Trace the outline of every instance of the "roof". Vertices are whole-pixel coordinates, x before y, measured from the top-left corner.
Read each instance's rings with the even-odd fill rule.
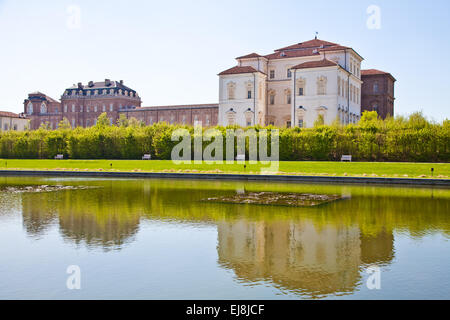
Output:
[[[214,104],[200,104],[180,105],[156,106],[140,107],[139,107],[132,110],[128,110],[131,112],[138,111],[148,111],[159,110],[163,110],[192,109],[214,108],[218,108],[219,105],[216,103],[212,103]]]
[[[0,117],[18,118],[23,118],[25,117],[21,116],[18,114],[12,112],[4,111],[0,111]]]
[[[50,102],[60,103],[59,101],[54,99],[43,93],[42,92],[36,91],[37,92],[30,93],[28,96],[29,100],[32,96],[40,96],[40,97],[45,99]]]
[[[275,50],[275,53],[269,54],[264,57],[270,60],[275,59],[279,59],[297,57],[309,56],[320,55],[320,52],[337,51],[348,50],[352,50],[359,56],[363,59],[357,52],[350,47],[344,46],[334,43],[318,39],[314,39],[308,41],[296,44]]]
[[[82,89],[85,90],[105,89],[112,88],[116,88],[133,91],[135,92],[136,91],[128,87],[123,84],[123,81],[112,81],[108,79],[105,79],[105,81],[96,82],[90,81],[88,84],[84,85],[82,83],[78,83],[80,84],[78,85],[74,85],[66,89],[70,90],[73,89],[79,89],[79,86],[80,85]],[[91,83],[91,86],[89,86],[89,83]],[[109,85],[106,84],[109,83]]]
[[[236,74],[251,73],[260,72],[254,68],[250,66],[235,66],[235,67],[228,69],[218,74],[221,75],[227,75]]]
[[[391,77],[396,81],[396,79],[390,73],[375,69],[367,69],[365,70],[361,70],[361,76],[366,76],[383,75],[387,75]]]
[[[277,51],[274,53],[266,55],[265,57],[270,60],[279,59],[280,59],[309,56],[319,55],[319,53],[316,49],[310,48],[311,49],[306,49],[291,51]]]
[[[235,59],[244,59],[257,58],[262,57],[262,56],[256,53],[252,53],[250,54],[238,57]]]
[[[324,60],[315,61],[311,61],[300,64],[293,67],[291,68],[294,69],[301,69],[314,68],[327,67],[338,66],[338,64],[334,62],[327,59],[322,59]]]
[[[389,73],[375,69],[367,69],[365,70],[361,70],[361,75],[384,75],[389,74]]]
[[[318,48],[322,46],[325,47],[330,46],[334,46],[338,45],[338,44],[322,40],[315,38],[317,39],[315,39],[300,43],[285,47],[278,49],[274,50],[276,51],[293,50],[312,48]]]

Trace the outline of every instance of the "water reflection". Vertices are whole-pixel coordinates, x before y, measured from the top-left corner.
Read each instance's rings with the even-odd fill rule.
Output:
[[[95,189],[21,194],[11,198],[0,197],[0,220],[6,202],[20,201],[24,229],[30,237],[44,237],[49,228],[56,225],[66,241],[94,249],[111,250],[122,250],[126,244],[131,246],[143,222],[163,221],[177,225],[190,224],[216,226],[218,235],[217,255],[219,265],[234,272],[239,281],[249,284],[267,282],[278,288],[310,297],[322,297],[331,294],[349,294],[356,290],[362,279],[361,268],[370,264],[390,265],[396,254],[394,249],[395,233],[402,232],[419,241],[425,235],[439,233],[449,239],[450,223],[450,191],[445,189],[413,189],[380,187],[285,185],[257,183],[250,183],[140,180],[94,180],[90,181],[58,181],[58,183],[99,186]],[[314,208],[296,208],[208,203],[199,201],[206,198],[244,191],[267,191],[304,192],[346,195],[349,199]],[[10,179],[2,184],[41,183],[38,179]]]

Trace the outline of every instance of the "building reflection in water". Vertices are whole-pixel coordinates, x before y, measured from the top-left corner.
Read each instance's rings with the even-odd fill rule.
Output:
[[[272,222],[238,220],[231,222],[218,222],[218,244],[219,261],[223,266],[233,269],[239,279],[248,282],[270,281],[283,289],[296,291],[313,296],[317,296],[338,293],[353,292],[361,279],[360,272],[360,267],[365,264],[376,263],[389,263],[393,256],[393,237],[392,233],[383,232],[378,235],[367,237],[363,235],[357,225],[349,226],[324,225],[319,227],[309,220],[294,222],[290,221]]]
[[[180,225],[196,223],[217,226],[218,238],[217,252],[219,265],[233,271],[239,280],[249,284],[268,282],[280,289],[311,297],[351,293],[361,284],[363,268],[372,264],[383,265],[391,263],[394,257],[394,231],[407,232],[417,238],[436,232],[449,234],[450,218],[447,214],[450,204],[447,193],[433,190],[433,198],[429,197],[429,190],[416,189],[393,192],[387,188],[341,188],[316,187],[315,193],[344,192],[352,198],[316,208],[296,208],[207,203],[199,200],[223,194],[234,194],[244,186],[231,183],[217,183],[132,180],[91,182],[100,188],[94,189],[32,194],[23,194],[21,198],[23,221],[26,232],[32,236],[43,235],[50,226],[57,226],[66,241],[106,250],[119,249],[133,242],[142,221],[169,221]],[[307,186],[295,186],[297,193],[313,188]],[[245,185],[245,190],[257,188],[250,184]]]

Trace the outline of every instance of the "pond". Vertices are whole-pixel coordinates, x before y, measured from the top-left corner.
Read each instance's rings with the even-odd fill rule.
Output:
[[[0,177],[0,299],[450,299],[450,188],[414,188],[385,186],[213,181],[140,179],[89,179],[36,177],[32,178]],[[297,195],[326,199],[323,203],[311,205],[302,197],[300,206],[272,204],[267,199],[291,199]],[[80,290],[68,290],[68,266],[79,266]],[[263,202],[252,201],[260,195],[266,195]]]

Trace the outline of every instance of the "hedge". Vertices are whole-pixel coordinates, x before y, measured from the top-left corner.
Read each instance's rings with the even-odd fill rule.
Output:
[[[407,117],[389,118],[385,120],[378,119],[375,112],[364,112],[359,123],[343,126],[336,123],[332,125],[317,125],[313,128],[302,129],[298,128],[279,128],[280,144],[280,160],[300,161],[305,160],[339,160],[343,154],[350,154],[357,161],[450,162],[450,121],[446,120],[441,123],[433,123],[424,118],[419,112]],[[72,129],[67,120],[62,121],[57,130],[51,130],[45,125],[34,131],[8,131],[0,133],[0,157],[19,159],[52,159],[57,154],[63,154],[70,159],[141,159],[142,155],[150,153],[153,159],[170,160],[172,148],[178,143],[171,140],[173,131],[180,128],[185,128],[193,135],[193,127],[160,123],[146,126],[133,119],[128,121],[120,120],[117,125],[109,125],[105,114],[102,114],[94,127]],[[214,127],[221,132],[224,142],[227,127]],[[253,127],[257,132],[262,129],[278,129],[273,127]],[[203,148],[210,144],[203,142]],[[236,127],[228,127],[232,129],[239,129]]]

